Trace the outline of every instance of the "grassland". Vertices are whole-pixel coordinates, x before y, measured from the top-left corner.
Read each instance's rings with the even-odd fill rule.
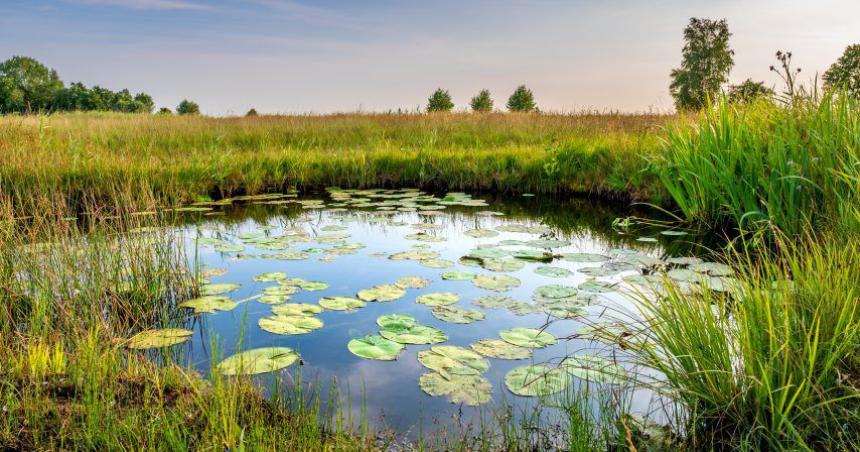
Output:
[[[741,231],[735,248],[726,256],[745,278],[733,296],[670,292],[646,305],[656,352],[643,351],[640,362],[668,377],[652,384],[684,407],[688,416],[677,429],[690,449],[856,449],[860,390],[860,317],[858,313],[860,161],[860,107],[852,100],[828,98],[782,106],[765,103],[738,108],[724,103],[700,116],[606,115],[356,115],[226,118],[86,114],[0,118],[0,275],[2,396],[6,415],[0,423],[0,442],[10,448],[205,449],[362,449],[372,445],[369,438],[345,432],[316,412],[314,400],[297,403],[294,388],[268,401],[246,380],[204,379],[170,362],[155,364],[124,349],[124,339],[144,327],[174,325],[172,304],[195,291],[181,248],[169,234],[131,240],[115,233],[148,224],[126,213],[181,202],[298,188],[394,186],[507,193],[584,194],[625,202],[642,201],[662,206],[693,226]],[[522,428],[511,428],[508,448],[519,448]],[[65,221],[86,212],[87,223]]]

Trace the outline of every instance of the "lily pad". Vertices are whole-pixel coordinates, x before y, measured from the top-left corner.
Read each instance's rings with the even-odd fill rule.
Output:
[[[305,291],[318,291],[327,289],[329,286],[328,284],[320,281],[312,281],[306,280],[302,278],[292,278],[288,279],[280,280],[280,284],[284,286],[293,286]]]
[[[452,375],[448,378],[436,372],[430,372],[422,375],[419,380],[419,385],[422,390],[429,395],[434,396],[447,396],[452,403],[457,404],[463,404],[469,406],[476,406],[489,402],[492,391],[492,385],[487,379],[479,375],[462,375],[456,374]]]
[[[300,356],[290,348],[286,347],[267,347],[244,351],[225,359],[218,364],[217,368],[222,374],[229,375],[247,375],[271,372],[285,368],[293,364]]]
[[[604,293],[611,292],[615,290],[615,284],[603,281],[595,280],[589,280],[578,285],[577,288],[582,291],[586,292],[595,293]]]
[[[480,275],[475,278],[472,281],[475,286],[483,289],[501,292],[507,291],[520,286],[521,282],[519,279],[508,275]]]
[[[711,276],[728,276],[732,274],[732,270],[730,266],[721,263],[715,262],[704,262],[696,264],[690,265],[690,270],[700,273],[705,273]]]
[[[214,250],[222,253],[226,253],[241,252],[245,250],[245,246],[238,244],[230,244],[226,245],[215,246]]]
[[[323,322],[319,319],[315,317],[306,315],[286,315],[281,314],[263,318],[258,321],[258,325],[265,331],[276,334],[290,335],[305,334],[323,327]],[[283,306],[291,306],[289,305],[280,305]]]
[[[394,328],[408,328],[418,324],[417,320],[411,316],[403,314],[389,314],[378,317],[376,323],[383,328],[389,327]]]
[[[480,261],[480,266],[487,270],[495,272],[513,272],[522,269],[525,265],[523,261],[512,259],[490,258],[485,258]]]
[[[378,360],[395,360],[406,347],[402,344],[398,343],[377,335],[369,335],[362,338],[353,339],[348,343],[347,347],[350,352],[362,358]]]
[[[287,304],[283,304],[272,307],[272,311],[275,315],[292,316],[300,315],[311,316],[323,312],[324,308],[318,305],[305,303],[291,303]]]
[[[543,276],[557,278],[562,278],[572,276],[573,272],[570,270],[565,268],[552,266],[539,266],[534,269],[534,273]]]
[[[482,307],[490,309],[496,309],[505,308],[509,306],[509,304],[517,301],[510,297],[499,295],[485,295],[477,297],[473,300],[473,304]]]
[[[422,277],[416,276],[406,276],[398,279],[394,284],[398,287],[405,289],[409,288],[416,289],[420,289],[428,286],[431,282],[430,280]]]
[[[562,260],[570,262],[581,263],[595,263],[608,261],[609,257],[603,255],[592,253],[565,253],[560,256]]]
[[[193,333],[191,330],[176,328],[158,329],[146,330],[139,333],[130,338],[128,343],[128,347],[134,349],[142,349],[161,348],[179,344],[188,340]]]
[[[195,313],[213,313],[216,311],[228,311],[234,309],[237,305],[237,303],[228,297],[218,296],[203,296],[184,301],[177,306],[183,308],[193,309]]]
[[[450,271],[446,272],[443,272],[441,276],[443,280],[460,281],[465,281],[474,279],[477,275],[475,273],[466,271]]]
[[[555,284],[550,285],[545,285],[537,287],[534,292],[532,298],[539,303],[551,302],[576,296],[579,291],[574,287]]]
[[[571,381],[570,374],[563,369],[550,367],[542,365],[528,365],[515,368],[508,372],[505,377],[505,383],[509,391],[517,395],[524,396],[547,396],[564,390],[570,385]]]
[[[527,359],[531,357],[533,353],[531,349],[514,345],[499,339],[484,339],[470,345],[472,349],[481,355],[493,358],[514,360]]]
[[[462,347],[441,345],[431,347],[431,349],[419,352],[417,358],[420,363],[429,369],[437,372],[447,378],[452,374],[461,374],[459,375],[471,374],[478,375],[488,370],[490,366],[489,361],[477,352]]]
[[[562,367],[570,374],[575,377],[590,381],[604,383],[618,383],[622,378],[624,369],[613,361],[603,357],[592,355],[575,355],[566,357],[561,363]]]
[[[403,344],[429,344],[447,341],[448,337],[443,331],[433,327],[418,324],[409,327],[389,325],[383,327],[380,331],[380,335],[386,339]]]
[[[204,296],[219,295],[235,291],[242,286],[238,284],[228,283],[221,283],[219,284],[206,284],[200,287],[200,295]]]
[[[418,296],[415,301],[420,304],[431,306],[436,306],[449,305],[457,302],[461,297],[455,293],[449,292],[435,292],[433,293],[429,293]]]
[[[289,295],[262,295],[257,301],[264,304],[275,305],[279,304],[286,303],[291,300],[292,297]]]
[[[363,301],[372,302],[384,302],[393,301],[398,299],[405,295],[405,290],[393,284],[386,284],[382,285],[379,285],[372,288],[363,290],[358,292],[357,297]]]
[[[280,285],[264,288],[262,292],[264,295],[271,296],[287,296],[295,294],[299,292],[299,288],[295,286],[289,286]]]
[[[425,260],[418,261],[420,265],[430,268],[448,268],[454,266],[455,264],[454,262],[442,259],[429,259]]]
[[[551,334],[537,329],[517,327],[499,333],[500,337],[506,342],[523,347],[532,348],[543,348],[557,343],[557,339]]]
[[[485,315],[481,312],[477,310],[453,306],[436,306],[431,311],[434,316],[439,319],[450,323],[467,324],[486,319]]]
[[[529,249],[527,250],[517,250],[512,252],[511,255],[515,258],[523,260],[541,262],[549,262],[553,260],[553,254],[551,253],[538,250],[533,250]]]
[[[365,302],[358,299],[346,297],[324,297],[319,300],[319,305],[328,310],[343,311],[352,310],[366,306]]]
[[[287,278],[287,274],[284,272],[270,272],[254,276],[253,280],[259,282],[272,282],[282,280]]]
[[[415,260],[417,261],[435,259],[441,255],[438,252],[429,250],[413,250],[411,251],[407,251],[395,253],[390,255],[389,258],[391,260]]]

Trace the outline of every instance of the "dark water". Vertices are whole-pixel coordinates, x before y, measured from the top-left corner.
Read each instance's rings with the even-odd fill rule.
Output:
[[[476,296],[501,294],[529,303],[537,286],[552,284],[575,286],[591,278],[578,270],[602,265],[554,259],[550,264],[525,261],[522,270],[500,273],[463,265],[457,260],[479,245],[494,244],[504,240],[560,239],[571,244],[551,249],[553,253],[594,253],[612,257],[625,252],[657,258],[701,253],[701,240],[690,235],[665,236],[655,227],[635,227],[631,230],[612,229],[613,220],[633,214],[644,217],[648,214],[571,198],[566,200],[521,197],[506,199],[475,195],[473,199],[486,199],[487,207],[450,205],[433,216],[407,211],[380,215],[375,207],[304,208],[296,203],[265,204],[272,200],[249,200],[215,208],[211,217],[201,213],[184,214],[190,221],[185,227],[190,258],[206,269],[224,269],[225,274],[210,278],[211,283],[238,283],[242,287],[227,295],[236,301],[252,297],[278,282],[254,282],[253,276],[268,272],[286,272],[288,277],[325,282],[330,287],[319,291],[299,291],[288,303],[315,303],[324,296],[354,297],[358,291],[409,276],[421,276],[433,282],[423,289],[406,289],[406,295],[394,302],[374,303],[353,311],[325,311],[317,315],[325,327],[306,334],[280,335],[266,332],[257,325],[259,319],[272,315],[272,306],[251,299],[230,311],[192,316],[187,325],[196,332],[185,351],[196,368],[208,373],[212,358],[211,343],[217,342],[221,358],[234,354],[241,342],[241,349],[276,346],[290,347],[300,353],[303,363],[286,368],[282,377],[322,381],[327,388],[334,378],[343,398],[349,400],[353,412],[365,410],[370,421],[401,431],[428,430],[457,416],[467,420],[503,402],[516,406],[531,403],[535,400],[515,395],[505,388],[504,377],[511,369],[531,363],[558,363],[562,356],[586,352],[611,358],[616,351],[609,345],[581,339],[568,339],[585,323],[597,322],[613,313],[635,309],[620,289],[623,276],[639,274],[637,269],[595,279],[619,284],[619,290],[600,294],[598,302],[587,308],[584,318],[558,319],[541,312],[518,316],[506,309],[486,309],[472,304]],[[489,358],[491,366],[484,376],[493,386],[491,402],[479,408],[454,405],[445,397],[432,397],[420,390],[419,379],[427,370],[417,359],[417,354],[432,345],[408,345],[396,361],[363,360],[346,349],[350,339],[378,333],[377,317],[393,313],[405,314],[447,333],[450,338],[442,344],[466,347],[481,339],[498,338],[500,331],[514,327],[542,328],[560,339],[557,345],[535,350],[532,360],[506,360]],[[196,241],[201,237],[217,237],[234,244],[242,244],[241,234],[261,233],[273,237],[302,230],[310,241],[293,244],[287,251],[334,247],[313,241],[321,234],[350,234],[344,241],[366,245],[352,254],[338,255],[328,260],[319,260],[326,252],[313,252],[304,260],[280,260],[262,256],[280,251],[261,250],[248,243],[243,251],[223,253]],[[456,292],[461,298],[456,305],[483,311],[485,320],[469,324],[447,323],[431,315],[431,307],[415,303],[416,296],[432,292]],[[444,271],[469,271],[480,274],[504,274],[518,278],[522,285],[507,292],[491,292],[477,287],[469,281],[445,281],[440,276]],[[457,264],[446,269],[428,268],[416,261],[387,259],[391,253],[413,250],[416,243]],[[500,231],[494,238],[472,238],[463,233],[476,228],[491,230],[506,225],[542,226],[540,233]],[[442,227],[424,232],[446,240],[426,243],[404,238],[419,231],[414,225],[430,223]],[[645,412],[652,408],[653,400],[647,390],[630,393],[632,409]],[[572,275],[560,278],[537,275],[534,269],[545,264],[572,270]],[[300,199],[321,199],[328,205],[341,205],[324,194]],[[263,383],[272,381],[272,374],[259,376]],[[347,228],[339,231],[323,230],[332,225]],[[640,237],[654,237],[657,242],[642,242]],[[505,215],[480,214],[491,210]]]

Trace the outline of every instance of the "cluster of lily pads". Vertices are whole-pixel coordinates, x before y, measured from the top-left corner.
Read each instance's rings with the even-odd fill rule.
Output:
[[[429,222],[407,223],[394,220],[397,213],[414,213],[427,217],[439,216],[448,206],[487,207],[486,202],[461,192],[435,196],[415,189],[387,190],[380,189],[348,190],[329,188],[328,199],[301,199],[294,193],[239,197],[184,207],[175,211],[214,214],[217,207],[239,202],[297,206],[304,210],[324,209],[332,213],[360,209],[371,211],[368,221],[413,228],[404,238],[417,242],[411,249],[384,255],[391,261],[414,261],[427,268],[441,269],[441,280],[462,282],[492,293],[473,298],[473,305],[486,309],[506,309],[516,315],[542,314],[561,319],[585,317],[588,307],[601,301],[600,295],[622,289],[622,283],[659,290],[664,284],[674,284],[685,290],[709,289],[728,292],[734,283],[731,267],[693,257],[658,258],[636,250],[614,249],[603,254],[559,251],[573,244],[568,240],[554,238],[553,231],[544,225],[506,223],[492,228],[475,227],[462,233],[480,242],[455,262],[442,258],[432,245],[446,240],[443,226]],[[419,380],[420,389],[432,396],[445,396],[452,402],[475,406],[489,401],[494,387],[484,375],[490,367],[490,359],[523,360],[533,358],[533,350],[554,345],[559,340],[546,331],[518,326],[500,332],[498,338],[482,339],[466,347],[440,344],[448,340],[446,332],[420,323],[412,316],[394,313],[376,318],[378,333],[350,340],[346,348],[360,358],[385,361],[397,360],[407,345],[433,345],[418,353],[418,361],[429,370]],[[393,302],[405,296],[409,289],[423,289],[431,284],[431,280],[415,275],[360,290],[353,296],[322,296],[316,304],[290,302],[294,294],[327,289],[327,283],[291,277],[285,272],[268,272],[253,277],[256,282],[270,284],[254,297],[236,301],[228,295],[241,287],[232,283],[212,283],[208,279],[222,275],[224,270],[206,269],[199,272],[200,295],[179,304],[197,314],[229,311],[249,299],[270,305],[272,314],[257,321],[261,329],[274,334],[293,335],[310,333],[325,326],[317,315],[324,311],[352,311],[373,303]],[[299,260],[319,256],[320,261],[330,261],[341,255],[356,253],[366,246],[350,241],[346,226],[330,224],[313,233],[300,226],[285,227],[277,236],[271,226],[230,238],[227,233],[197,238],[197,244],[237,258],[251,257],[284,260]],[[508,391],[521,396],[544,396],[564,390],[577,378],[606,383],[618,383],[624,370],[617,363],[597,355],[585,354],[566,357],[559,365],[533,364],[515,367],[503,378]],[[300,355],[288,347],[267,347],[240,352],[220,362],[216,368],[228,375],[265,373],[285,368],[297,361]],[[427,306],[435,318],[452,324],[468,324],[486,319],[483,311],[458,305],[461,296],[453,292],[428,292],[415,297],[415,302]],[[193,333],[187,329],[169,328],[143,331],[129,340],[129,347],[139,349],[166,347],[186,342]],[[509,274],[529,267],[539,276],[560,282],[538,286],[527,302],[503,294],[521,286],[521,280]],[[579,328],[580,337],[617,343],[631,336],[622,325],[610,325],[602,329]],[[505,239],[492,244],[483,241],[498,237],[501,232],[532,235],[523,240]],[[563,283],[580,273],[586,280],[575,285]],[[245,252],[249,245],[265,253],[253,255]],[[481,211],[476,215],[503,216],[501,212]],[[575,269],[558,266],[558,262],[577,264]],[[668,236],[682,236],[682,231],[672,231]],[[471,269],[454,269],[458,264]]]

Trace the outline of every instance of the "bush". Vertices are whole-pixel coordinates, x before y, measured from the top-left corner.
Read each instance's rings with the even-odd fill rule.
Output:
[[[251,108],[246,114],[245,116],[248,117],[253,117],[258,116],[258,112],[253,108]]]
[[[439,88],[432,94],[428,100],[427,112],[447,112],[453,110],[454,104],[448,91]]]
[[[170,109],[166,107],[163,107],[159,109],[158,114],[165,115],[171,115],[173,114],[171,110]]]
[[[530,112],[536,110],[536,106],[533,94],[525,85],[520,85],[509,98],[506,107],[512,112]]]
[[[489,90],[483,89],[475,96],[471,99],[470,104],[471,107],[474,112],[487,112],[492,111],[493,107],[493,101],[490,95]]]
[[[843,89],[854,97],[860,99],[860,44],[855,44],[847,47],[841,57],[824,73],[823,78],[826,87],[830,89]]]
[[[200,113],[199,106],[194,102],[184,99],[179,104],[176,109],[176,113],[180,115],[195,115]]]
[[[748,79],[740,84],[730,86],[727,94],[729,103],[749,103],[759,99],[770,99],[774,94],[773,89],[766,87],[763,82],[755,82],[750,79]]]

